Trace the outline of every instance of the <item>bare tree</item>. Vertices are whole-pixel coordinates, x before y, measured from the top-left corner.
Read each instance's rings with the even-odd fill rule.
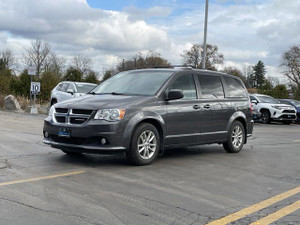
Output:
[[[0,52],[0,62],[1,66],[5,67],[9,69],[14,69],[14,68],[16,65],[16,59],[13,54],[11,50],[9,49],[5,49]]]
[[[300,84],[300,45],[292,45],[287,51],[283,53],[282,57],[282,61],[280,66],[284,69],[284,75],[291,81],[299,86]]]
[[[81,55],[76,55],[78,56],[74,56],[74,58],[72,60],[72,66],[76,69],[81,71],[83,75],[87,75],[90,70],[91,70],[92,64],[92,60],[89,58],[85,57]]]
[[[222,72],[232,75],[239,77],[245,84],[246,82],[246,78],[243,74],[242,71],[235,67],[229,66],[230,67],[225,67]]]
[[[52,52],[49,57],[46,58],[44,65],[44,69],[45,71],[49,71],[55,74],[56,77],[60,79],[65,71],[66,67],[66,60],[64,57],[60,57],[56,55],[56,54]]]
[[[39,77],[44,68],[45,62],[46,62],[46,58],[49,56],[51,48],[50,44],[39,39],[38,39],[31,41],[31,46],[29,49],[25,49],[25,52],[23,56],[24,58],[25,64],[29,66],[31,65],[36,67],[37,75]]]
[[[194,44],[189,50],[185,50],[181,56],[183,59],[183,63],[186,65],[190,65],[196,68],[201,68],[203,52],[203,45],[198,44]],[[211,70],[216,70],[215,65],[218,64],[223,64],[224,59],[224,55],[218,52],[218,47],[215,45],[207,44],[206,65],[206,69]]]
[[[149,51],[145,56],[141,53],[140,52],[129,59],[127,60],[123,59],[117,66],[117,70],[120,71],[124,71],[136,69],[150,68],[157,67],[170,66],[170,63],[165,59],[158,53],[157,52]]]

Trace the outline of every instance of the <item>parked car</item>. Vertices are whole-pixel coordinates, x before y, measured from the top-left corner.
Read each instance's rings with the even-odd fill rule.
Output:
[[[79,82],[66,81],[62,81],[64,82],[60,82],[51,92],[51,96],[50,101],[51,106],[59,102],[60,102],[82,96],[89,92],[97,86],[96,84]]]
[[[165,148],[217,143],[222,144],[225,150],[230,153],[240,152],[248,137],[252,135],[253,123],[249,96],[243,83],[239,78],[222,73],[203,70],[172,68],[174,69],[150,69],[129,71],[120,73],[102,83],[91,92],[85,96],[59,103],[51,107],[49,115],[45,120],[43,130],[44,138],[43,142],[68,154],[81,153],[98,153],[120,151],[124,151],[131,162],[137,165],[146,165],[152,163],[160,152],[161,154]]]
[[[297,122],[300,123],[300,101],[291,99],[278,99],[281,103],[285,104],[290,105],[296,108],[297,114]]]
[[[280,103],[279,101],[270,96],[266,95],[256,94],[254,94],[249,96],[253,105],[253,109],[258,111],[261,112],[261,121],[264,123],[271,123],[271,121],[280,121],[286,124],[290,124],[294,121],[296,120],[296,112],[295,108],[289,105]]]
[[[255,121],[259,121],[261,118],[261,112],[257,109],[253,109],[253,120]]]

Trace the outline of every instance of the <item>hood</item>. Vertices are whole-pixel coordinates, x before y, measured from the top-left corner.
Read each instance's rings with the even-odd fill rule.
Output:
[[[271,105],[279,108],[286,109],[293,109],[294,111],[295,107],[291,106],[292,105],[282,104],[271,104],[270,102]]]
[[[141,104],[143,103],[152,102],[157,98],[154,96],[129,96],[105,94],[106,95],[93,95],[90,94],[83,96],[55,104],[55,108],[81,109],[92,110],[106,109],[110,109],[121,108],[126,109],[132,106]]]

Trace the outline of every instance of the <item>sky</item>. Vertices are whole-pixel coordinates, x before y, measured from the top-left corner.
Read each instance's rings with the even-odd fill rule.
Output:
[[[128,59],[139,52],[156,51],[174,65],[182,64],[181,54],[195,43],[203,43],[203,31],[205,0],[154,0],[150,1],[142,0],[38,0],[0,0],[0,51],[9,47],[21,61],[24,48],[29,47],[32,40],[38,38],[49,42],[56,54],[63,56],[70,60],[75,55],[83,55],[92,59],[94,69],[100,72],[115,65],[123,59]],[[224,54],[225,60],[223,66],[234,66],[244,71],[247,66],[255,65],[260,59],[265,63],[268,76],[282,77],[279,67],[282,53],[291,45],[300,44],[300,0],[209,0],[208,43],[219,46],[219,52]]]

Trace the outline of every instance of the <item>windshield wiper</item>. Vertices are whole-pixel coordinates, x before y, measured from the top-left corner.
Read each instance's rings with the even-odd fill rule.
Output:
[[[90,92],[87,94],[98,95],[105,95],[109,94],[114,95],[125,95],[127,94],[115,92],[106,93],[102,93]]]
[[[126,94],[115,92],[111,92],[112,95],[124,95]]]

